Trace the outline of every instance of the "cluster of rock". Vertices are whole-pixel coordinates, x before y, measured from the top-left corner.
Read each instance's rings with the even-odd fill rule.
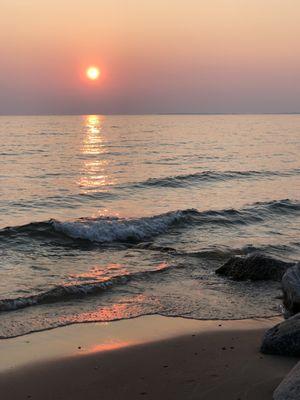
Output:
[[[292,400],[299,399],[300,387],[300,363],[297,363],[296,365],[284,379],[274,392],[273,397],[274,400]]]
[[[287,270],[289,268],[294,265],[294,263],[290,263],[275,259],[259,253],[254,253],[245,257],[239,256],[232,257],[222,266],[216,270],[217,274],[229,277],[234,280],[240,281],[249,280],[255,281],[262,280],[267,280],[280,281]]]
[[[244,257],[233,257],[215,272],[218,274],[227,276],[235,280],[270,280],[281,281],[283,293],[283,301],[285,309],[285,320],[267,331],[264,336],[261,348],[261,352],[268,354],[280,355],[296,357],[300,357],[300,263],[289,263],[278,260],[259,254],[254,254]],[[273,400],[300,400],[300,361],[285,378],[274,392]]]

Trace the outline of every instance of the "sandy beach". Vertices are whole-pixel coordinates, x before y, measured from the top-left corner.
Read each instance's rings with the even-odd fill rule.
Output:
[[[273,391],[282,379],[298,360],[289,358],[263,355],[258,352],[262,335],[267,328],[273,326],[280,318],[232,321],[202,321],[156,316],[144,316],[136,319],[105,323],[79,324],[0,341],[1,361],[0,386],[1,398],[6,400],[37,399],[169,399],[228,399],[232,400],[271,399]]]

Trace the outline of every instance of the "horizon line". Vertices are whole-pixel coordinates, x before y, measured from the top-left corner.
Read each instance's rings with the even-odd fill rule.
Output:
[[[158,115],[216,115],[300,115],[300,111],[298,112],[293,112],[165,112],[159,113],[161,112],[153,113],[92,113],[94,112],[88,113],[69,113],[63,114],[65,113],[44,113],[36,114],[32,113],[24,114],[20,113],[14,114],[1,114],[0,112],[0,117],[19,116],[79,116],[99,115],[116,116],[135,116]]]

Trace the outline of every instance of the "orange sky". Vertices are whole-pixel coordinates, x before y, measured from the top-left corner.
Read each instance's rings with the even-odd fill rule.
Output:
[[[175,0],[171,1],[147,0],[1,0],[0,27],[0,46],[1,50],[0,71],[0,114],[29,113],[142,113],[165,112],[263,112],[300,111],[300,52],[299,48],[300,26],[300,0]],[[103,73],[97,83],[88,82],[84,77],[84,71],[91,64],[99,65]]]

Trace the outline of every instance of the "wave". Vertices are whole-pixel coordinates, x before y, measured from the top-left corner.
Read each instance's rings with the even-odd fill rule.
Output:
[[[82,193],[59,196],[60,195],[53,196],[49,196],[42,198],[35,196],[30,199],[26,200],[12,200],[10,201],[0,200],[0,205],[7,208],[20,207],[24,209],[28,209],[49,207],[53,207],[58,205],[63,207],[74,208],[79,204],[85,204],[87,198],[98,201],[101,200],[111,200],[117,198],[118,194],[106,191],[102,191],[98,190],[99,191],[82,192]]]
[[[156,269],[123,274],[124,275],[117,275],[107,279],[92,281],[85,283],[68,284],[56,286],[46,291],[28,296],[13,298],[0,299],[0,312],[8,312],[15,311],[29,307],[80,299],[101,294],[120,285],[125,285],[132,281],[144,281],[154,276],[176,269],[186,267],[186,263],[172,264],[161,263]],[[217,258],[221,261],[232,259],[232,257],[237,257],[244,256],[244,259],[250,259],[249,257],[255,258],[261,262],[277,263],[283,263],[288,266],[296,264],[297,260],[284,260],[281,258],[275,258],[258,250],[253,248],[250,252],[243,250],[232,249],[232,251],[224,252],[215,250],[211,252],[204,251],[192,253],[185,253],[185,255],[192,256],[209,257]]]
[[[174,228],[180,228],[188,227],[192,225],[244,225],[256,223],[261,223],[275,216],[276,218],[289,215],[293,217],[300,215],[300,202],[286,199],[274,201],[255,203],[238,210],[234,209],[199,211],[195,209],[179,210],[166,213],[154,216],[138,218],[127,219],[115,217],[81,218],[74,221],[65,221],[51,220],[43,222],[35,222],[25,225],[17,227],[8,227],[0,230],[0,237],[7,237],[19,235],[26,235],[34,238],[45,237],[54,237],[57,239],[67,238],[73,240],[83,240],[100,244],[108,244],[117,242],[126,243],[138,243],[147,241],[159,235],[164,234]]]
[[[59,235],[73,239],[80,239],[104,244],[114,242],[122,242],[135,243],[150,239],[156,236],[166,232],[173,226],[184,222],[199,214],[197,210],[190,209],[166,213],[151,217],[147,217],[134,219],[127,219],[115,217],[83,218],[73,221],[64,222],[52,219],[48,221],[30,223],[26,225],[14,227],[8,227],[0,230],[0,236],[7,236],[26,235],[32,237],[58,236]]]
[[[300,169],[290,169],[292,170],[280,171],[257,171],[253,170],[247,171],[204,171],[192,174],[172,176],[161,178],[151,178],[143,182],[137,183],[133,186],[138,187],[156,186],[163,187],[173,187],[171,188],[183,187],[189,184],[203,182],[224,181],[228,180],[241,179],[249,179],[263,177],[285,177],[294,175],[300,173]]]
[[[66,222],[52,221],[53,227],[57,232],[60,232],[75,239],[85,239],[94,242],[102,243],[119,242],[130,242],[134,243],[143,241],[159,235],[168,231],[173,226],[184,222],[190,219],[193,215],[197,215],[197,210],[181,210],[167,213],[151,217],[147,217],[136,219],[109,218],[87,219],[83,219],[72,222]]]
[[[173,256],[197,258],[207,260],[224,261],[235,256],[248,256],[256,253],[260,254],[264,254],[267,256],[273,256],[275,253],[277,258],[282,259],[282,261],[298,262],[298,260],[292,257],[293,249],[292,245],[300,247],[300,244],[284,245],[277,244],[275,245],[271,244],[260,246],[256,246],[251,244],[240,247],[233,248],[231,247],[221,245],[217,246],[211,246],[195,251],[184,251],[168,246],[159,246],[152,242],[144,242],[135,246],[139,249],[152,251],[169,254]]]
[[[135,272],[135,273],[119,275],[103,280],[90,282],[81,284],[65,285],[57,286],[47,291],[29,296],[7,299],[0,299],[0,312],[4,312],[13,311],[32,306],[60,302],[85,297],[91,295],[96,295],[116,286],[125,284],[133,280],[146,279],[150,276],[164,272],[175,267],[171,265],[163,264],[158,268],[153,270]]]
[[[16,200],[8,201],[0,200],[0,205],[7,208],[20,207],[23,209],[44,208],[60,206],[60,207],[75,208],[80,204],[85,204],[87,199],[93,201],[106,200],[110,200],[136,195],[136,190],[154,187],[186,188],[190,185],[201,183],[206,183],[231,180],[242,179],[285,177],[296,175],[300,173],[300,169],[291,169],[284,171],[257,171],[253,170],[245,171],[204,171],[192,174],[169,176],[162,178],[151,178],[144,181],[136,182],[131,182],[124,184],[113,184],[109,185],[110,189],[100,188],[94,188],[91,190],[87,188],[83,192],[75,194],[68,194],[43,197],[45,198],[36,197],[26,200]]]

